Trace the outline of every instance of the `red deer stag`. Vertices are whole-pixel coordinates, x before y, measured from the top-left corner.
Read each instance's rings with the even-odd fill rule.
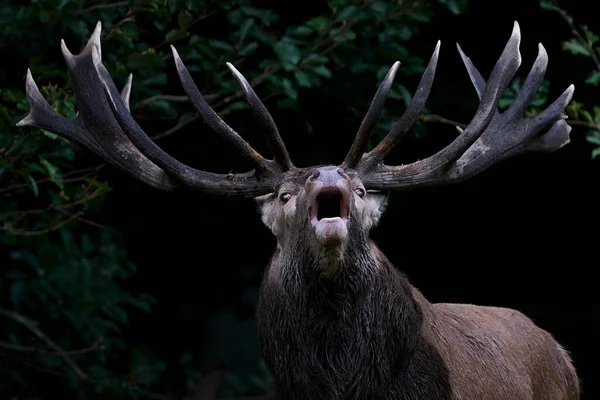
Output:
[[[572,85],[555,101],[535,118],[524,118],[525,109],[542,82],[549,59],[543,46],[514,103],[501,114],[497,109],[499,99],[521,64],[519,25],[515,22],[513,32],[487,82],[459,47],[459,52],[481,102],[472,120],[448,146],[429,157],[407,165],[393,166],[384,164],[384,158],[408,131],[430,94],[439,53],[439,41],[406,112],[386,137],[370,151],[365,153],[366,144],[380,115],[400,62],[394,64],[379,87],[345,159],[339,166],[313,166],[302,169],[293,165],[271,116],[246,80],[231,64],[227,64],[261,124],[274,155],[272,161],[260,155],[216,114],[204,100],[174,47],[173,54],[180,81],[189,99],[207,124],[255,166],[251,172],[237,174],[220,174],[197,170],[178,161],[159,148],[144,132],[129,113],[130,77],[120,94],[101,60],[100,22],[80,55],[72,55],[62,41],[61,48],[71,75],[79,113],[73,121],[57,114],[44,100],[28,70],[26,88],[31,110],[18,126],[34,126],[49,130],[89,149],[128,174],[156,188],[167,190],[198,190],[221,195],[255,196],[264,222],[277,238],[277,248],[264,274],[256,315],[259,335],[266,362],[274,378],[276,399],[380,399],[563,400],[579,398],[579,381],[569,356],[552,336],[519,312],[511,309],[460,304],[431,304],[385,256],[369,238],[369,230],[377,223],[383,211],[388,191],[458,182],[472,176],[505,158],[528,152],[551,152],[568,143],[570,130],[563,113],[575,90]]]

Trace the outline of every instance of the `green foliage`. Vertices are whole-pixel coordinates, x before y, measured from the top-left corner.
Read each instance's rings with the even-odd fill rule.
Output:
[[[117,361],[125,345],[119,335],[127,323],[129,311],[134,308],[149,312],[152,299],[148,296],[137,296],[123,291],[122,283],[135,273],[135,267],[128,261],[117,234],[97,226],[89,218],[101,204],[103,196],[110,190],[108,184],[95,179],[101,165],[80,169],[73,169],[74,156],[70,143],[45,130],[40,134],[14,128],[14,123],[29,109],[22,90],[0,88],[0,249],[7,254],[0,261],[0,315],[2,330],[0,334],[0,371],[11,371],[0,379],[2,392],[17,395],[29,389],[31,380],[40,379],[30,375],[33,369],[63,377],[71,386],[103,391],[112,391],[122,386],[122,379],[108,368],[109,363]],[[75,105],[67,90],[48,85],[41,90],[53,108],[68,117],[75,117]]]
[[[406,44],[424,23],[431,21],[437,9],[446,8],[457,15],[466,9],[467,0],[441,0],[437,3],[414,1],[372,1],[328,0],[326,11],[316,11],[298,25],[280,27],[277,12],[257,7],[249,0],[213,1],[169,0],[142,0],[107,3],[78,0],[54,0],[23,3],[8,0],[0,11],[0,46],[14,65],[28,65],[43,95],[55,111],[69,118],[76,118],[77,109],[69,77],[57,45],[62,37],[74,54],[83,46],[98,20],[102,21],[102,60],[117,83],[122,85],[130,72],[135,76],[131,112],[140,121],[171,121],[172,127],[163,132],[155,132],[154,139],[173,134],[198,118],[169,76],[172,58],[168,45],[174,44],[205,97],[221,116],[247,107],[224,62],[230,61],[244,73],[261,97],[272,102],[269,106],[298,111],[298,99],[305,90],[313,90],[349,106],[349,118],[356,118],[359,110],[366,110],[379,82],[396,59],[403,63],[398,75],[417,76],[423,72],[426,61],[409,53]],[[84,399],[99,394],[113,398],[157,398],[166,364],[151,350],[126,344],[122,336],[133,311],[152,312],[152,297],[127,292],[123,286],[136,272],[123,249],[119,235],[93,221],[111,187],[97,177],[102,165],[78,166],[70,143],[52,133],[13,125],[30,110],[23,91],[25,71],[7,68],[0,72],[0,249],[0,264],[0,368],[10,373],[0,375],[0,388],[5,396],[19,398],[29,393],[30,382],[41,382],[40,376],[60,377],[57,386]],[[228,376],[223,393],[233,396],[252,390],[264,391],[271,379],[261,363],[254,374],[244,377]],[[411,93],[398,78],[390,93],[390,107],[403,108],[411,99]],[[182,363],[191,390],[201,377],[190,354]],[[395,123],[391,116],[384,116],[373,139],[378,140]],[[364,85],[364,90],[349,90],[356,85]],[[51,389],[40,383],[40,392]],[[597,84],[597,75],[589,78]]]
[[[542,82],[542,83],[535,94],[533,98],[529,103],[529,107],[528,111],[530,115],[535,115],[542,111],[542,107],[547,104],[549,88],[550,83],[546,80]],[[521,89],[524,81],[521,77],[515,77],[504,93],[499,103],[499,108],[502,110],[508,108],[513,103]]]
[[[577,26],[571,15],[564,9],[560,8],[558,2],[547,0],[540,0],[540,6],[545,10],[557,12],[568,25],[573,33],[574,37],[562,43],[562,49],[577,57],[584,57],[590,61],[589,65],[591,70],[583,82],[586,85],[597,87],[600,82],[600,37],[585,25]],[[592,159],[600,155],[600,107],[594,105],[590,106],[573,100],[567,109],[570,124],[580,126],[586,128],[586,140],[590,143],[596,146],[592,151]]]

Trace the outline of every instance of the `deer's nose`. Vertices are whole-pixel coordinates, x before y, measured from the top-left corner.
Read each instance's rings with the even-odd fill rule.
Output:
[[[319,182],[323,184],[323,186],[335,186],[339,180],[346,180],[349,178],[345,173],[343,168],[336,166],[328,166],[326,167],[320,167],[313,170],[309,178],[309,182]]]

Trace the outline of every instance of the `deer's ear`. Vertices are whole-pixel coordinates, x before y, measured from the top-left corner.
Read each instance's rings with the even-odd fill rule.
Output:
[[[388,192],[379,191],[375,191],[369,190],[366,197],[367,208],[370,212],[369,214],[371,227],[376,226],[387,205],[388,199]]]
[[[256,204],[260,214],[263,222],[269,229],[273,231],[275,227],[274,226],[276,219],[277,210],[276,209],[274,200],[275,200],[276,193],[272,193],[260,196],[254,198]]]

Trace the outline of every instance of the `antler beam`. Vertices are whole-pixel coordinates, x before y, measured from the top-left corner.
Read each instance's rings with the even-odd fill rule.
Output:
[[[221,194],[237,194],[255,196],[273,191],[283,173],[295,168],[272,118],[248,82],[231,64],[227,63],[253,111],[263,128],[274,155],[273,161],[266,159],[257,152],[216,114],[204,99],[174,47],[172,51],[180,81],[191,102],[207,124],[253,164],[254,170],[241,174],[220,174],[198,170],[180,162],[165,152],[150,139],[129,113],[129,101],[132,79],[131,75],[120,94],[102,62],[100,38],[101,26],[100,21],[87,44],[79,55],[71,54],[62,40],[61,48],[71,76],[79,113],[73,121],[56,113],[44,100],[28,69],[26,91],[32,110],[17,126],[34,126],[49,130],[89,149],[134,177],[154,187],[166,190],[192,189]],[[554,151],[569,142],[570,127],[564,122],[564,111],[574,92],[573,84],[548,108],[531,120],[524,117],[525,109],[543,80],[548,61],[545,49],[539,44],[539,54],[515,102],[503,113],[498,113],[497,106],[502,94],[514,76],[521,62],[519,25],[515,22],[512,34],[487,82],[458,45],[458,49],[481,102],[473,119],[452,143],[428,158],[407,165],[389,166],[384,164],[383,159],[405,136],[425,104],[432,86],[441,46],[438,42],[411,102],[396,125],[372,151],[364,153],[368,141],[383,111],[385,100],[400,64],[396,62],[385,77],[376,93],[342,166],[357,171],[368,189],[390,190],[455,182],[468,178],[502,160],[521,153]]]
[[[539,45],[539,54],[517,98],[510,108],[502,114],[498,112],[497,107],[502,94],[514,76],[521,62],[519,47],[521,38],[519,26],[515,21],[512,34],[492,72],[487,83],[471,62],[458,47],[470,77],[480,99],[480,104],[472,120],[456,139],[445,148],[427,158],[407,165],[391,166],[383,164],[383,158],[398,140],[391,133],[372,151],[364,155],[356,168],[361,173],[365,186],[370,189],[394,190],[423,186],[430,186],[460,181],[468,178],[502,160],[515,155],[530,152],[549,152],[557,150],[569,142],[570,127],[564,122],[564,111],[574,92],[574,85],[569,86],[561,96],[544,111],[530,121],[524,117],[525,109],[543,80],[548,58],[543,46]],[[417,116],[408,112],[412,104],[391,132],[406,132]],[[420,84],[416,94],[429,92],[429,86]],[[539,134],[542,130],[549,126],[549,131]],[[405,114],[410,114],[411,118],[405,118]],[[421,100],[424,105],[426,96]]]
[[[267,160],[259,154],[218,116],[205,101],[173,47],[173,52],[180,80],[192,103],[208,125],[235,147],[237,151],[255,166],[254,170],[241,174],[221,174],[203,171],[188,166],[178,161],[159,148],[138,125],[130,114],[129,103],[132,79],[131,74],[120,95],[101,59],[101,23],[97,22],[94,32],[79,56],[71,54],[62,40],[61,46],[72,80],[79,113],[75,120],[70,120],[56,113],[44,99],[36,85],[29,70],[27,76],[26,94],[31,107],[29,114],[16,125],[21,126],[33,126],[45,129],[66,138],[87,148],[135,178],[153,187],[165,190],[188,189],[206,191],[216,194],[236,194],[254,196],[271,192],[282,173],[293,167],[283,143],[267,110],[253,92],[249,93],[247,81],[235,70],[236,79],[251,99],[250,104],[263,123],[267,120],[271,127],[271,145],[276,144],[274,160]]]

